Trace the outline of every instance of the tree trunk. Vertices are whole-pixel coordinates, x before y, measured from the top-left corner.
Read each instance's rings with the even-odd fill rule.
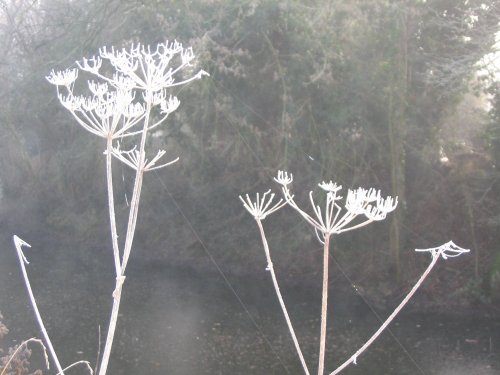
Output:
[[[398,36],[398,46],[394,60],[394,66],[389,96],[389,104],[388,117],[391,170],[391,182],[392,194],[398,196],[400,203],[398,209],[393,213],[390,229],[390,249],[397,278],[400,279],[400,255],[401,245],[403,241],[402,234],[404,216],[405,198],[405,144],[407,131],[406,116],[407,101],[408,69],[407,51],[408,45],[406,13],[396,15],[398,18],[395,30]]]

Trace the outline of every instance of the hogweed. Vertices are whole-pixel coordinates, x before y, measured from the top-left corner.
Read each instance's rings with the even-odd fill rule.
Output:
[[[323,182],[317,185],[327,194],[324,209],[316,203],[313,192],[309,192],[309,200],[312,207],[313,214],[309,214],[296,203],[289,186],[293,181],[293,175],[283,171],[279,171],[274,179],[281,187],[284,198],[274,202],[275,194],[268,191],[262,195],[257,194],[255,200],[251,199],[247,193],[246,198],[239,196],[246,210],[253,216],[258,225],[268,264],[266,270],[271,271],[274,287],[283,311],[299,357],[305,373],[310,374],[304,359],[285,305],[280,292],[263,227],[262,222],[268,215],[282,208],[285,204],[289,205],[303,217],[314,229],[318,239],[323,245],[324,249],[320,344],[318,374],[322,375],[324,371],[326,336],[326,326],[328,291],[328,276],[329,244],[331,236],[363,227],[371,222],[383,220],[397,207],[398,202],[397,198],[388,197],[382,198],[379,190],[359,188],[353,190],[348,189],[345,200],[340,194],[342,187],[331,181]],[[416,249],[417,252],[428,252],[433,256],[430,264],[407,295],[375,333],[346,361],[329,375],[336,375],[351,363],[356,364],[358,358],[376,339],[383,332],[404,306],[412,297],[440,258],[446,259],[459,256],[470,251],[460,247],[450,241],[440,246],[426,249]]]
[[[310,215],[297,204],[288,186],[293,182],[293,175],[283,171],[279,171],[275,181],[281,185],[284,198],[288,204],[302,216],[314,229],[318,239],[323,245],[323,276],[322,299],[318,375],[323,375],[325,358],[326,344],[328,292],[329,269],[328,271],[330,240],[331,236],[363,227],[372,222],[384,220],[388,213],[392,212],[397,206],[397,198],[387,197],[382,199],[380,190],[359,188],[354,190],[348,189],[347,196],[342,208],[343,197],[339,195],[342,187],[331,181],[319,183],[319,187],[326,192],[326,199],[324,209],[316,203],[312,191],[309,192],[309,199],[314,214]]]
[[[106,140],[105,154],[110,228],[116,277],[115,288],[112,294],[113,303],[103,355],[99,367],[99,375],[106,375],[118,317],[122,288],[125,278],[125,271],[131,251],[136,227],[144,172],[155,170],[168,166],[176,162],[178,157],[163,163],[162,159],[166,154],[166,150],[158,150],[154,156],[147,157],[146,140],[151,131],[162,124],[170,114],[179,108],[180,100],[168,91],[173,87],[187,84],[208,74],[202,70],[194,71],[193,62],[195,57],[192,49],[183,47],[181,43],[174,41],[157,44],[156,48],[141,44],[132,45],[129,49],[101,48],[97,56],[77,62],[77,67],[60,71],[52,70],[46,79],[57,88],[57,96],[62,105],[68,110],[79,125],[89,132]],[[135,170],[135,178],[129,210],[124,245],[120,248],[118,243],[112,174],[113,158]],[[81,73],[91,77],[86,83],[89,93],[85,95],[78,94],[76,82]],[[123,150],[118,141],[138,137],[136,145],[129,150]],[[28,245],[15,236],[15,243],[19,253],[20,245]],[[53,356],[59,372],[63,373],[54,351]],[[51,348],[50,339],[46,336],[47,345]],[[33,297],[32,304],[37,312],[36,305]],[[26,272],[19,254],[23,271]],[[27,274],[24,281],[28,284]]]
[[[182,44],[175,41],[159,44],[153,52],[150,46],[138,44],[128,49],[115,50],[113,47],[109,52],[105,46],[99,50],[99,55],[76,63],[79,69],[95,77],[96,81],[90,79],[87,83],[91,96],[75,95],[74,88],[79,72],[77,68],[60,71],[52,71],[46,78],[51,83],[57,86],[57,95],[62,105],[70,111],[80,125],[90,132],[101,137],[115,139],[143,133],[140,131],[131,131],[132,128],[149,115],[153,107],[159,107],[162,117],[152,125],[147,122],[145,129],[150,130],[164,122],[168,115],[179,107],[180,103],[178,98],[169,94],[168,89],[175,86],[183,85],[207,75],[206,71],[200,70],[186,79],[177,79],[183,69],[191,66],[194,55],[191,48],[184,49]],[[103,69],[103,62],[109,63],[111,69]],[[102,72],[114,69],[114,73],[108,74]],[[171,67],[177,61],[177,66]]]
[[[385,219],[388,213],[392,212],[397,206],[397,198],[387,197],[382,199],[380,190],[359,188],[354,190],[349,189],[347,195],[344,206],[345,210],[341,216],[342,208],[339,202],[344,198],[337,194],[343,188],[332,181],[319,183],[318,186],[326,192],[326,200],[324,212],[315,201],[311,190],[309,193],[309,199],[315,216],[309,214],[299,207],[290,191],[289,186],[293,181],[293,175],[289,174],[285,171],[279,171],[275,181],[282,185],[283,194],[288,204],[293,208],[310,224],[314,227],[320,241],[324,244],[325,238],[334,234],[338,234],[365,226],[374,221],[380,221]],[[361,217],[361,221],[353,224],[349,226],[357,217]],[[321,234],[322,238],[318,235]]]

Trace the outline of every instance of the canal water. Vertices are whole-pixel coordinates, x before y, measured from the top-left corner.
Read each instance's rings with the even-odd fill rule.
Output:
[[[159,375],[282,375],[303,373],[287,329],[269,277],[237,277],[227,273],[200,271],[157,263],[144,263],[136,258],[131,261],[125,284],[120,318],[108,374],[129,375],[136,374]],[[386,332],[353,364],[341,373],[348,375],[500,375],[500,316],[487,318],[479,311],[466,317],[449,314],[419,313],[403,311]],[[28,270],[41,313],[63,365],[85,359],[95,364],[99,349],[99,337],[104,341],[113,285],[112,262],[104,261],[99,249],[85,249],[91,253],[83,257],[69,249],[40,249],[35,245],[25,253],[30,261]],[[326,369],[332,371],[358,349],[372,334],[390,312],[368,306],[355,292],[349,297],[334,288],[330,296],[331,309],[328,323],[327,356]],[[6,241],[0,256],[0,310],[10,331],[0,344],[4,349],[27,338],[40,335],[22,280],[14,250]],[[320,299],[320,290],[316,288],[284,285],[282,291],[312,375],[317,371]],[[35,348],[32,361],[36,366],[40,359]],[[85,374],[84,368],[75,368],[70,374]]]

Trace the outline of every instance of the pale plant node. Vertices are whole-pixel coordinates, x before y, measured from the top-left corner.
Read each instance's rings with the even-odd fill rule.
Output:
[[[333,181],[325,182],[324,181],[321,183],[317,185],[327,192],[337,193],[336,192],[342,189],[342,186],[336,185],[338,184],[331,182]]]
[[[55,85],[59,86],[63,86],[70,87],[76,80],[78,76],[78,70],[76,69],[67,69],[69,70],[61,71],[57,71],[52,70],[50,74],[46,77],[49,82]]]

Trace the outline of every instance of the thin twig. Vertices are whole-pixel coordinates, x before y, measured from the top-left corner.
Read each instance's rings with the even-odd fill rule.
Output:
[[[326,235],[324,239],[324,248],[323,271],[323,277],[322,298],[321,319],[320,342],[319,360],[318,371],[318,375],[323,375],[324,371],[325,354],[326,342],[327,313],[328,295],[328,286],[329,272],[328,268],[329,258],[329,248],[330,236]]]
[[[387,327],[392,321],[411,298],[431,271],[435,265],[440,256],[438,255],[433,255],[431,263],[408,294],[381,326],[363,346],[359,349],[345,362],[329,375],[335,375],[337,374],[350,364],[352,363],[356,364],[357,359],[377,338]]]
[[[64,370],[65,371],[80,364],[86,365],[85,366],[89,371],[91,375],[93,375],[93,371],[91,367],[89,362],[84,360],[80,360],[82,361],[78,361],[66,367]],[[55,375],[61,375],[61,372],[59,372]]]
[[[94,372],[97,373],[98,366],[100,358],[101,350],[101,327],[102,326],[98,325],[98,347],[97,352],[95,365]]]
[[[48,370],[50,368],[46,348],[43,344],[42,340],[35,338],[30,338],[30,339],[23,341],[15,350],[11,355],[9,359],[3,368],[2,373],[1,371],[0,375],[5,375],[6,372],[10,365],[10,364],[17,354],[18,354],[22,347],[27,346],[27,344],[31,342],[35,342],[40,344],[43,350],[45,361],[45,363]]]
[[[108,207],[110,222],[110,228],[112,241],[113,255],[115,267],[116,276],[119,276],[121,272],[120,254],[119,252],[118,237],[116,223],[116,219],[114,197],[113,181],[112,170],[112,140],[109,136],[107,140],[106,157],[106,171],[107,183],[108,203]]]
[[[14,235],[13,238],[20,264],[23,276],[30,300],[34,310],[35,314],[37,320],[46,343],[50,354],[54,362],[59,373],[64,374],[64,373],[50,339],[47,331],[44,325],[41,315],[37,306],[35,298],[31,288],[25,265],[29,263],[24,255],[21,247],[23,246],[32,247],[30,245],[16,235]]]
[[[273,264],[271,260],[270,252],[269,248],[263,227],[262,223],[260,219],[256,219],[256,221],[260,231],[261,237],[265,252],[268,265],[267,270],[270,271],[274,287],[281,307],[296,349],[298,355],[305,373],[308,375],[310,374],[302,353],[300,346],[293,327],[288,313],[283,299],[281,294],[276,276],[274,270]]]

